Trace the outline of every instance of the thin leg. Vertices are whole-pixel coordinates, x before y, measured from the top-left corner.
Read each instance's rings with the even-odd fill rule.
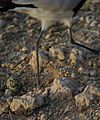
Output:
[[[39,87],[40,83],[40,75],[39,62],[39,47],[41,38],[44,32],[45,31],[41,31],[41,32],[37,40],[36,41],[36,56],[37,68],[37,76],[36,87]]]
[[[88,47],[81,44],[75,42],[72,36],[72,31],[70,26],[69,31],[69,38],[71,42],[71,43],[84,48],[96,54],[100,54],[98,53],[100,52],[94,49],[92,49]]]

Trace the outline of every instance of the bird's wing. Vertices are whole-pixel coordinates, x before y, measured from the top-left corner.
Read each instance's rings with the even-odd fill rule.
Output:
[[[64,12],[62,11],[70,10],[74,9],[81,1],[85,1],[83,0],[12,0],[12,2],[19,4],[35,4],[33,5],[44,10],[49,11]]]
[[[34,1],[36,1],[36,0],[12,0],[12,2],[17,4],[33,4],[34,3]],[[37,0],[38,1],[38,0]]]

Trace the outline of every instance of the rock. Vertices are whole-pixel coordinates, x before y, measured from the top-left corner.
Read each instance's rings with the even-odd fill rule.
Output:
[[[51,75],[50,74],[51,78],[58,78],[62,75],[60,71],[54,67],[54,62],[51,61],[46,68],[47,69],[47,74],[46,74],[48,77],[49,72]],[[46,72],[45,71],[44,75],[46,73]]]
[[[82,22],[86,21],[85,20],[85,19],[82,15],[79,20]]]
[[[96,70],[93,70],[89,72],[91,77],[96,76],[97,73]]]
[[[91,22],[90,26],[92,27],[96,27],[98,23],[99,22],[95,20]]]
[[[96,114],[100,119],[100,111],[98,110],[96,110]]]
[[[21,102],[21,99],[17,98],[14,98],[11,103],[10,106],[10,108],[12,112],[21,113],[25,110],[24,109]]]
[[[80,18],[78,15],[73,18],[73,22],[77,22]]]
[[[87,16],[86,17],[86,23],[89,24],[93,21],[93,16],[89,15]]]
[[[79,67],[78,70],[79,73],[82,73],[83,71],[83,67]]]
[[[6,86],[8,90],[6,91],[5,91],[5,95],[8,95],[6,93],[11,93],[10,94],[13,92],[16,92],[17,89],[16,84],[17,80],[16,82],[13,77],[11,77],[7,79],[6,82]],[[8,91],[9,89],[11,91],[9,92]]]
[[[65,77],[60,79],[55,79],[52,86],[51,87],[51,92],[54,93],[65,93],[65,95],[67,95],[71,94],[76,91],[77,87],[77,86],[74,82],[69,79]]]
[[[59,59],[60,60],[64,60],[65,58],[65,48],[61,47],[63,48],[56,48],[52,47],[51,46],[50,51],[51,56],[52,56]]]
[[[11,89],[6,89],[4,95],[4,96],[8,97],[12,96],[13,93]]]
[[[40,96],[35,97],[30,95],[24,95],[20,98],[22,99],[22,104],[25,110],[29,109],[33,109],[33,110],[40,107],[44,104],[43,98]]]
[[[81,62],[82,64],[83,60],[83,56],[82,52],[78,50],[75,48],[73,48],[70,54],[69,58],[68,62],[69,61],[71,65]]]
[[[97,88],[91,85],[88,85],[84,90],[83,92],[75,96],[76,104],[79,108],[80,110],[88,107],[94,99],[94,96],[100,96],[100,90]]]
[[[0,115],[3,113],[8,112],[8,109],[9,105],[4,99],[0,99]]]
[[[87,90],[85,90],[90,92],[90,94],[91,94],[95,96],[96,96],[100,97],[100,88],[90,85],[88,87],[87,85]]]
[[[47,41],[51,36],[50,32],[49,34],[46,35],[45,38]]]
[[[79,119],[82,120],[87,120],[87,118],[85,114],[79,113]]]
[[[40,117],[40,120],[47,120],[47,116],[44,114],[43,113]]]
[[[93,96],[90,94],[84,93],[80,93],[82,94],[79,94],[75,96],[76,104],[79,108],[80,110],[85,108],[89,106],[91,101],[92,99],[93,101]]]
[[[0,27],[1,31],[2,29],[6,23],[5,22],[4,20],[0,19]]]
[[[10,97],[11,95],[15,95],[14,94],[19,92],[20,90],[21,87],[22,89],[21,82],[18,80],[16,80],[16,76],[12,75],[14,76],[9,77],[6,81],[6,87],[7,89],[5,91],[5,95],[6,97]]]
[[[25,112],[27,110],[33,110],[37,108],[42,106],[44,103],[43,97],[41,96],[35,96],[31,94],[26,94],[20,97],[14,98],[11,103],[10,106],[11,111],[16,112],[14,113],[18,113]]]
[[[13,18],[14,25],[15,24],[19,23],[18,22],[18,19],[17,18]]]
[[[49,57],[48,53],[46,53],[42,51],[40,51],[39,54],[39,60],[40,68],[46,66],[46,65],[49,61],[50,60]],[[35,72],[37,68],[36,57],[36,51],[33,51],[31,54],[31,58],[29,62],[29,63],[32,67]]]

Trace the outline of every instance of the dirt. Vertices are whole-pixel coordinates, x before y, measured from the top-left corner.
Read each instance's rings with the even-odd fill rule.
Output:
[[[56,78],[67,77],[73,81],[78,85],[79,91],[70,98],[70,95],[62,99],[62,97],[58,96],[54,99],[47,97],[45,99],[45,105],[36,109],[31,113],[18,114],[18,115],[14,113],[9,110],[0,115],[0,120],[100,120],[100,102],[98,98],[93,101],[88,108],[79,111],[78,107],[76,106],[74,96],[77,94],[81,93],[88,84],[94,85],[100,88],[100,55],[97,55],[87,50],[82,48],[75,45],[70,44],[68,38],[67,30],[64,26],[57,23],[54,27],[50,28],[47,33],[43,36],[41,41],[40,50],[50,53],[49,50],[52,47],[59,48],[66,47],[66,52],[64,60],[59,60],[56,58],[51,58],[49,63],[42,68],[41,73],[41,86],[43,86],[39,89],[43,92],[52,85],[53,80]],[[35,50],[35,42],[39,34],[40,30],[40,22],[24,14],[20,14],[11,12],[4,13],[0,13],[0,23],[1,21],[0,30],[0,98],[5,97],[11,97],[20,96],[33,90],[35,95],[36,94],[34,90],[35,86],[36,79],[36,72],[34,72],[31,65],[29,64],[30,58],[23,60],[26,56],[29,56],[32,51]],[[99,49],[100,45],[100,13],[98,5],[94,3],[89,5],[89,9],[83,9],[79,12],[78,16],[78,20],[75,21],[73,27],[73,34],[75,41],[95,49]],[[75,58],[70,58],[72,50],[76,50],[75,57],[76,58],[74,62],[71,60]],[[94,21],[97,21],[97,24],[93,26],[90,24]],[[6,93],[6,90],[11,90],[11,93]],[[90,15],[91,19],[87,20]]]

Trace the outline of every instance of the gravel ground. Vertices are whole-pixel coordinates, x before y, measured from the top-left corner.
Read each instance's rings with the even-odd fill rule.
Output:
[[[82,107],[81,111],[77,105],[76,105],[74,97],[79,94],[83,92],[87,85],[91,85],[97,87],[95,88],[100,88],[100,55],[96,55],[88,50],[81,48],[71,44],[68,39],[67,29],[64,26],[57,23],[54,27],[50,28],[41,41],[40,50],[44,57],[40,53],[41,61],[41,89],[37,92],[35,88],[36,74],[36,68],[34,60],[34,54],[32,60],[32,51],[34,51],[35,42],[39,34],[40,28],[40,22],[24,14],[20,14],[11,12],[5,13],[0,13],[0,98],[6,99],[11,98],[13,99],[16,96],[21,96],[31,91],[34,95],[46,93],[48,89],[50,89],[55,79],[59,79],[65,77],[69,78],[73,82],[77,85],[76,92],[72,93],[72,97],[68,95],[64,97],[61,95],[56,95],[52,97],[48,95],[44,98],[45,103],[42,107],[38,107],[38,108],[31,112],[26,112],[22,114],[18,114],[15,112],[11,112],[10,108],[6,111],[0,113],[0,120],[100,120],[100,93],[89,105],[89,106],[84,109]],[[80,43],[95,49],[100,49],[100,5],[98,0],[94,0],[92,4],[88,3],[86,4],[75,18],[73,25],[73,35],[75,40]],[[23,59],[27,57],[25,56],[29,56],[28,59]],[[42,64],[43,61],[43,66]]]

